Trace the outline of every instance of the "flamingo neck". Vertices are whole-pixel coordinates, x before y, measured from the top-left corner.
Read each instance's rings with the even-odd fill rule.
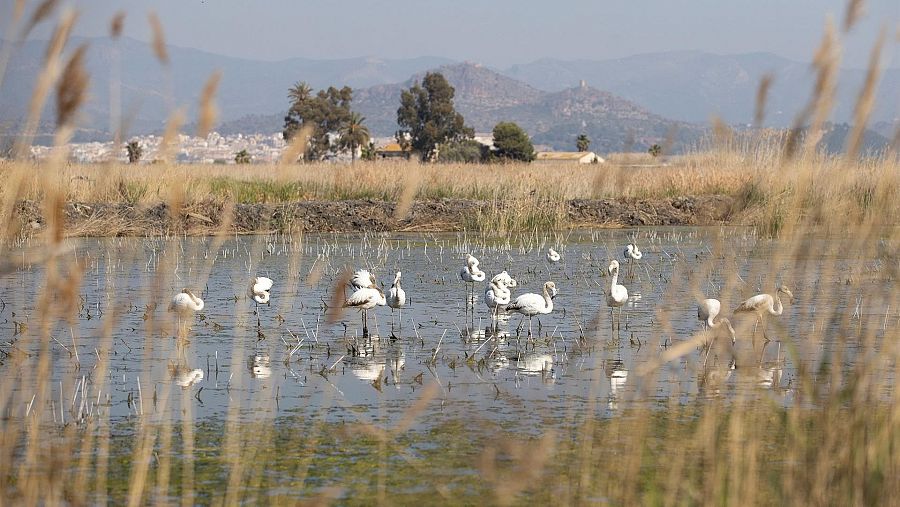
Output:
[[[618,270],[617,270],[613,273],[611,281],[611,289],[617,285],[618,285],[617,281],[618,277]]]
[[[770,310],[771,315],[781,316],[783,312],[783,304],[777,291],[774,298],[775,300],[775,305],[774,309]]]
[[[548,312],[552,311],[553,305],[553,301],[551,296],[547,287],[544,287],[543,291],[543,295],[545,302],[545,307],[547,311]]]

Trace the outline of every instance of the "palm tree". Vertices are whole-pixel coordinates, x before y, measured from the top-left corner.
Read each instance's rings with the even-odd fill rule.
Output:
[[[351,162],[355,162],[356,152],[356,147],[368,144],[370,137],[370,133],[368,127],[364,125],[365,119],[360,114],[353,112],[345,125],[341,128],[340,133],[339,146],[345,149],[349,149],[351,153]]]
[[[302,102],[310,97],[312,89],[307,82],[299,81],[288,90],[288,97],[292,105]]]
[[[590,140],[586,134],[580,134],[577,138],[576,142],[577,150],[580,152],[587,152],[590,145]]]

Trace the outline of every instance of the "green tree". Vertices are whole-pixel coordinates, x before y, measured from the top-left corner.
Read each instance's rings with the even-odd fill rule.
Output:
[[[138,140],[133,140],[126,144],[126,149],[129,162],[133,164],[139,162],[143,155],[143,149],[140,144]]]
[[[520,127],[516,124],[511,122],[501,122],[496,125],[493,130],[494,154],[497,157],[504,160],[513,160],[529,162],[534,160],[536,156],[533,145],[527,133]]]
[[[357,147],[364,146],[368,143],[371,136],[368,127],[364,125],[365,119],[359,114],[354,112],[340,130],[339,146],[344,149],[349,149],[351,153],[351,163],[355,161],[356,151]]]
[[[654,144],[648,148],[648,153],[655,158],[662,154],[662,147],[658,144]]]
[[[294,102],[284,120],[284,128],[283,135],[286,140],[290,140],[301,128],[307,127],[311,129],[305,159],[310,160],[320,160],[334,151],[337,146],[332,146],[331,136],[337,135],[350,119],[351,115],[350,104],[352,100],[352,89],[346,86],[340,89],[331,86],[326,90],[320,90],[315,96]]]
[[[488,159],[488,148],[475,140],[467,139],[453,141],[441,145],[438,154],[438,161],[452,163],[478,163]]]
[[[288,96],[291,106],[302,102],[310,98],[312,90],[310,86],[306,82],[298,81],[288,90]]]
[[[589,148],[591,142],[586,134],[580,134],[577,138],[576,142],[577,152],[587,152]]]
[[[367,145],[363,146],[361,153],[361,157],[363,160],[372,161],[376,160],[377,150],[374,142],[370,141]]]
[[[236,164],[249,164],[252,158],[245,148],[235,154],[234,159]]]
[[[397,121],[400,128],[397,138],[408,135],[414,151],[418,152],[423,160],[430,160],[434,157],[437,146],[452,141],[470,138],[474,135],[474,130],[465,126],[463,116],[454,109],[453,100],[455,91],[442,74],[429,72],[423,79],[421,85],[417,83],[401,93],[401,104],[397,112]]]

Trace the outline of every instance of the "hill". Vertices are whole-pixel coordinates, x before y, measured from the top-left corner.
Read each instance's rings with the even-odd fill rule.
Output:
[[[271,114],[286,109],[286,90],[297,80],[305,80],[316,88],[337,84],[361,87],[404,80],[414,73],[450,62],[446,59],[427,57],[397,60],[369,58],[357,58],[337,60],[316,60],[300,58],[271,62],[234,58],[176,46],[168,46],[171,63],[169,69],[164,68],[156,59],[149,44],[125,37],[117,42],[107,38],[74,38],[69,42],[69,52],[83,42],[88,44],[86,67],[90,77],[89,98],[82,111],[82,124],[103,136],[109,135],[110,84],[116,68],[121,68],[122,108],[130,123],[130,133],[146,133],[161,130],[172,107],[186,107],[189,118],[196,118],[196,108],[203,85],[212,73],[218,70],[223,74],[217,96],[221,120],[227,121],[254,114]],[[0,91],[0,124],[10,124],[20,121],[25,114],[35,80],[44,59],[46,41],[26,41],[13,55]],[[53,107],[51,99],[45,111],[45,118],[53,119]]]
[[[638,55],[625,58],[598,61],[546,59],[507,68],[502,73],[541,89],[556,91],[571,87],[584,80],[590,85],[613,93],[638,103],[663,116],[684,121],[707,123],[713,114],[719,115],[728,123],[749,123],[753,121],[756,93],[760,79],[768,73],[774,76],[768,99],[766,121],[769,126],[792,127],[795,115],[808,100],[813,87],[814,76],[809,64],[793,61],[768,53],[758,53],[734,55],[718,55],[695,51],[679,51]],[[884,70],[878,90],[871,123],[895,122],[900,110],[900,68]],[[839,72],[837,95],[833,118],[837,122],[850,122],[858,93],[865,78],[865,70],[844,69]]]
[[[548,145],[556,149],[573,149],[576,136],[584,131],[593,140],[592,149],[602,151],[643,150],[655,143],[663,143],[670,134],[677,148],[683,148],[698,139],[704,132],[703,127],[666,119],[610,93],[587,87],[580,87],[553,93],[545,92],[476,64],[464,63],[437,68],[456,90],[455,105],[465,118],[467,124],[480,132],[489,132],[499,121],[514,121],[532,135],[536,143]],[[396,115],[402,90],[408,88],[423,77],[425,73],[420,73],[401,83],[375,86],[354,91],[353,109],[363,114],[373,136],[390,136],[397,130]],[[283,113],[261,118],[257,116],[221,125],[217,130],[223,133],[247,132],[251,128],[266,124],[271,131],[281,129]]]

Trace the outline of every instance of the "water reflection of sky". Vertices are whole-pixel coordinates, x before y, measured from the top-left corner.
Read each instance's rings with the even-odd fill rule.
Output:
[[[607,231],[487,244],[463,235],[306,235],[302,237],[236,237],[216,245],[213,238],[75,240],[75,254],[84,266],[79,315],[72,328],[63,320],[52,325],[52,389],[71,393],[84,376],[86,398],[109,399],[112,417],[157,410],[166,403],[175,419],[189,403],[194,419],[221,417],[230,411],[250,420],[300,410],[329,421],[395,425],[415,410],[415,424],[435,423],[444,415],[493,419],[525,431],[549,424],[567,424],[593,414],[607,417],[626,407],[738,395],[769,396],[781,403],[792,403],[798,361],[814,368],[838,347],[839,315],[857,314],[856,334],[863,335],[862,323],[897,324],[896,293],[874,253],[850,249],[833,251],[826,239],[812,238],[800,252],[786,252],[782,244],[758,239],[745,230],[680,228],[640,231],[637,239],[644,253],[631,278],[620,279],[632,295],[619,332],[611,329],[604,293],[610,283],[605,271],[610,258],[619,258],[634,231]],[[725,308],[777,283],[789,283],[798,300],[768,325],[775,341],[749,340],[753,318],[738,323],[737,363],[731,363],[726,349],[715,347],[704,368],[704,355],[696,350],[661,367],[656,375],[641,375],[639,370],[699,330],[694,303],[698,294],[722,298]],[[519,281],[512,295],[538,291],[551,278],[559,290],[553,314],[535,318],[536,337],[529,339],[518,315],[501,319],[493,330],[480,285],[473,315],[465,310],[463,285],[456,276],[466,251],[476,254],[488,276],[505,269]],[[345,311],[337,322],[329,323],[324,307],[344,265],[371,268],[388,287],[394,272],[401,269],[409,303],[392,334],[390,309],[381,307],[370,313],[372,338],[362,338],[357,311]],[[36,351],[35,297],[44,281],[41,269],[26,268],[0,278],[4,307],[0,313],[3,350]],[[187,340],[176,340],[172,317],[164,311],[169,297],[183,287],[195,288],[207,306],[193,322]],[[259,306],[261,329],[245,291],[250,274],[274,278],[271,305]],[[33,391],[32,364],[7,358],[2,367],[23,395]],[[90,374],[101,356],[109,360],[106,388]],[[551,266],[544,258],[549,245],[562,252],[563,261]],[[115,314],[110,346],[104,348],[104,324]],[[846,369],[855,358],[857,343],[852,338],[844,356]],[[806,339],[817,330],[826,329],[824,341]],[[69,356],[75,342],[81,367]],[[27,324],[25,335],[15,334],[19,322]],[[152,296],[157,280],[164,298]],[[885,330],[874,330],[876,348]],[[147,307],[159,298],[157,309]]]

